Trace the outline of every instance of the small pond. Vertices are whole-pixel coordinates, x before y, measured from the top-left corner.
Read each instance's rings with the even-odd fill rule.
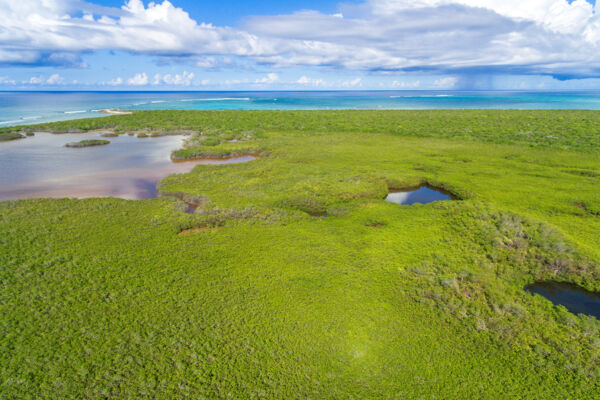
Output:
[[[217,160],[211,159],[172,162],[170,158],[171,152],[182,147],[184,136],[167,136],[141,139],[134,136],[123,135],[109,138],[111,143],[107,145],[81,148],[66,148],[65,144],[82,140],[105,139],[97,133],[66,134],[36,133],[34,137],[6,142],[0,142],[0,201],[17,199],[51,197],[57,198],[68,197],[84,198],[89,197],[116,197],[128,199],[143,199],[157,197],[156,183],[169,174],[189,172],[196,164],[217,164],[246,162],[255,158],[251,156]]]
[[[562,305],[572,313],[577,314],[585,314],[600,319],[600,294],[588,291],[576,285],[567,283],[557,282],[538,282],[525,287],[526,290],[532,293],[539,294],[557,305]]]
[[[425,204],[437,201],[452,200],[457,199],[452,194],[444,190],[428,185],[422,185],[417,187],[409,188],[402,190],[394,190],[389,193],[386,198],[386,201],[402,205],[411,205],[417,203]]]

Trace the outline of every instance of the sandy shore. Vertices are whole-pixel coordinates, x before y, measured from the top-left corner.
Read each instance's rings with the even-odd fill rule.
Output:
[[[100,113],[114,115],[129,115],[133,113],[130,111],[126,111],[115,109],[102,109],[104,110],[99,110]]]

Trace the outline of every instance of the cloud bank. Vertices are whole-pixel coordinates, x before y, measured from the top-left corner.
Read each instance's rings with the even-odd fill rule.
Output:
[[[370,0],[358,5],[341,5],[339,14],[329,15],[314,11],[303,11],[287,15],[251,17],[240,27],[219,27],[192,19],[187,12],[167,2],[145,4],[140,0],[129,0],[120,8],[109,8],[78,0],[34,0],[26,1],[0,0],[0,65],[20,65],[84,66],[81,55],[100,50],[117,50],[140,54],[148,54],[173,61],[194,59],[199,68],[214,68],[219,59],[242,58],[251,63],[276,67],[312,66],[390,74],[419,71],[432,74],[491,73],[549,75],[564,79],[600,76],[600,2],[593,5],[584,0],[431,0]],[[140,75],[126,80],[131,86],[157,82],[184,85],[194,79],[184,75],[151,77]],[[316,84],[308,79],[301,79],[298,84]],[[267,76],[264,84],[278,80]],[[441,87],[453,82],[439,82]]]

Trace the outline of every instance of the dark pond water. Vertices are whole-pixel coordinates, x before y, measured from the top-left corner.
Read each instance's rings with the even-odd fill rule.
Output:
[[[588,291],[576,285],[558,282],[538,282],[524,287],[529,292],[541,295],[555,304],[562,305],[574,314],[586,314],[600,319],[600,294]]]
[[[34,137],[6,142],[0,142],[0,201],[16,199],[48,197],[116,197],[128,199],[141,199],[157,197],[156,185],[158,181],[170,174],[189,172],[196,164],[219,164],[245,162],[255,157],[241,157],[219,160],[196,160],[180,162],[172,162],[169,157],[172,151],[182,147],[184,136],[169,136],[140,139],[134,136],[123,135],[108,139],[112,142],[108,145],[82,148],[70,148],[64,147],[66,143],[89,139],[102,139],[99,133],[79,134],[64,134],[36,133]]]
[[[400,191],[393,191],[389,193],[385,200],[394,203],[402,205],[411,205],[417,203],[425,204],[437,201],[452,200],[456,199],[452,194],[444,190],[427,185],[424,185],[412,188],[408,188]]]

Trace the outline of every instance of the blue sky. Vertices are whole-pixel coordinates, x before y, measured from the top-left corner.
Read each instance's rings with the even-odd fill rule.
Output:
[[[179,0],[150,2],[139,0],[0,0],[0,90],[284,90],[391,89],[398,90],[443,89],[505,89],[509,90],[600,89],[600,8],[591,0],[413,0],[298,1],[242,0],[201,1]]]

